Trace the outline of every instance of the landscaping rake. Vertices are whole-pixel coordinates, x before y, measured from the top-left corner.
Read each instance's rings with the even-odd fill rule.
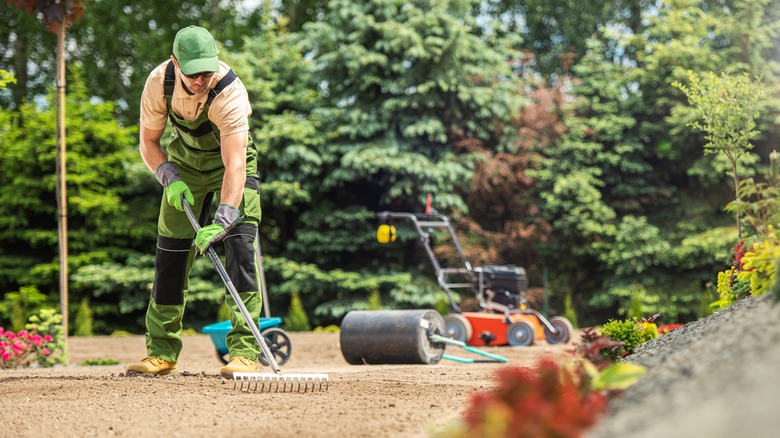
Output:
[[[252,317],[248,311],[214,249],[210,246],[207,250],[207,255],[216,268],[228,291],[234,300],[260,347],[263,356],[275,373],[233,373],[234,387],[242,391],[248,391],[252,389],[262,392],[296,392],[323,391],[328,389],[329,383],[328,374],[283,374],[269,347],[266,343]],[[182,205],[187,216],[196,232],[201,228],[199,223],[184,197],[182,195]],[[258,363],[263,363],[258,356]]]

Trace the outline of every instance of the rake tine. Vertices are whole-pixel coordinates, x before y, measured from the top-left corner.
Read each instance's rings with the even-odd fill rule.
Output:
[[[329,378],[327,374],[286,374],[246,373],[234,373],[234,389],[238,386],[240,391],[244,391],[244,382],[247,382],[246,392],[253,390],[262,392],[301,392],[305,393],[316,390],[323,391],[327,391],[329,386]],[[252,382],[254,382],[254,388],[252,388]]]

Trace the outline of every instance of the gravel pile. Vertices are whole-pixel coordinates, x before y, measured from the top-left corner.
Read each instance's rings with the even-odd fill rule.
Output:
[[[588,434],[587,438],[644,437],[780,437],[780,317],[780,304],[776,304],[768,294],[757,299],[748,298],[710,316],[688,324],[643,345],[625,360],[647,366],[648,372],[641,380],[610,403],[609,411]]]

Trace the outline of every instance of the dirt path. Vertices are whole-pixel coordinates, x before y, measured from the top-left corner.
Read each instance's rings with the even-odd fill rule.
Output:
[[[86,437],[162,435],[168,437],[296,437],[423,437],[460,416],[472,391],[491,387],[493,374],[499,364],[466,364],[445,360],[433,365],[349,365],[342,356],[338,345],[339,335],[331,333],[289,333],[293,347],[291,359],[283,367],[285,372],[328,373],[330,377],[329,391],[302,394],[246,393],[233,390],[233,381],[225,382],[217,375],[221,365],[211,340],[205,335],[185,336],[178,376],[150,378],[123,376],[124,365],[141,359],[145,354],[143,336],[123,338],[97,337],[69,339],[70,366],[45,369],[0,370],[0,411],[5,413],[0,436],[19,437],[75,436]],[[533,366],[541,355],[565,356],[572,345],[549,346],[543,342],[531,347],[490,347],[485,350],[509,358],[509,365]],[[121,361],[123,366],[79,366],[84,360],[108,357]],[[448,349],[446,353],[467,357],[476,357],[462,351]]]

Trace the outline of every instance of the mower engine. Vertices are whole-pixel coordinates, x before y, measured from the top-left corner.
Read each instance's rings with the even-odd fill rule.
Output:
[[[528,279],[524,268],[511,265],[488,265],[475,269],[476,273],[475,288],[482,301],[497,303],[510,309],[523,307],[526,304],[525,295],[528,289]]]

